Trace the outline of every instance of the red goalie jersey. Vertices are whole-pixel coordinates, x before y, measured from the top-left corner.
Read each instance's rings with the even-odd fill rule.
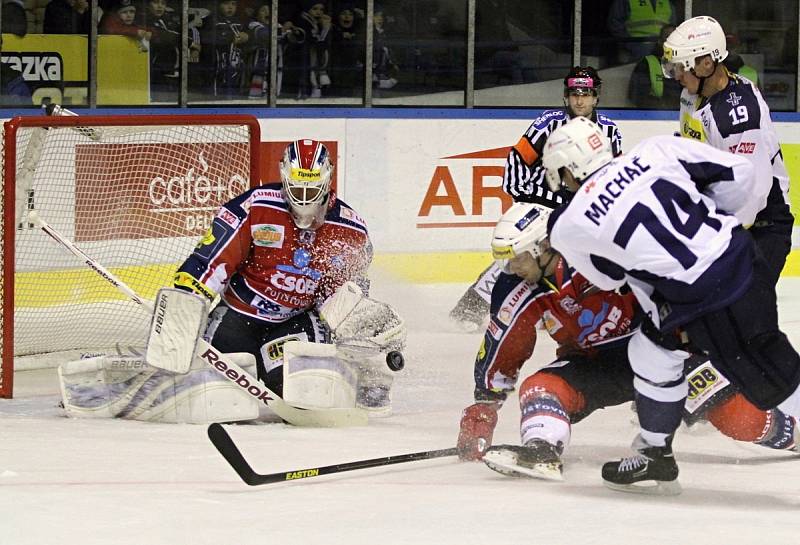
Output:
[[[223,205],[214,219],[211,229],[178,271],[175,280],[176,287],[187,288],[211,298],[219,292],[229,307],[246,316],[270,323],[281,323],[312,308],[334,293],[337,288],[350,279],[364,285],[366,271],[371,260],[371,247],[365,222],[355,211],[331,193],[324,223],[317,229],[300,229],[295,224],[278,183],[252,189]]]
[[[521,367],[532,355],[536,341],[536,324],[541,321],[543,327],[559,345],[558,353],[561,358],[571,352],[597,352],[629,336],[638,325],[637,307],[632,294],[621,295],[615,292],[600,291],[560,258],[554,275],[532,284],[515,275],[500,274],[492,293],[491,318],[475,363],[476,399],[493,398],[514,388]]]

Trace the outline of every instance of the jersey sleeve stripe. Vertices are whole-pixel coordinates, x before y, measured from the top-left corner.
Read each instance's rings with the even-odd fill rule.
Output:
[[[529,140],[523,135],[514,147],[514,148],[527,165],[531,165],[540,157]]]

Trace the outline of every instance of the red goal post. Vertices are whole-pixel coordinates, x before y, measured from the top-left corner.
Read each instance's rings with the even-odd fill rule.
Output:
[[[3,253],[2,283],[0,397],[12,397],[14,367],[33,366],[74,359],[90,353],[134,353],[143,347],[150,317],[25,219],[29,211],[33,210],[144,297],[153,298],[158,288],[170,284],[176,267],[187,257],[207,229],[218,206],[260,182],[260,130],[257,118],[248,115],[58,116],[16,117],[3,125],[3,221],[0,237]]]

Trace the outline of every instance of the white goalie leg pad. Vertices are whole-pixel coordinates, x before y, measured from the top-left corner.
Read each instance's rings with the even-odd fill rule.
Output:
[[[156,297],[147,348],[147,361],[155,367],[176,373],[187,373],[192,364],[197,341],[205,330],[210,303],[203,297],[187,291],[173,288],[162,288]]]
[[[79,418],[107,418],[116,417],[129,405],[135,394],[142,386],[157,370],[146,363],[143,358],[126,356],[116,357],[102,355],[64,363],[57,368],[63,405],[68,416]]]
[[[63,364],[58,370],[65,410],[69,416],[85,418],[111,417],[154,422],[208,424],[214,422],[227,422],[256,419],[259,415],[259,405],[257,401],[220,375],[201,360],[196,358],[189,373],[178,375],[150,366],[140,358],[101,356]],[[227,354],[228,358],[248,371],[255,372],[255,358],[250,354]]]
[[[290,341],[283,344],[283,401],[292,406],[307,409],[355,408],[357,375],[349,364],[337,356],[336,347],[330,344]]]
[[[345,347],[357,350],[377,352],[404,349],[407,333],[405,322],[390,305],[364,296],[362,290],[353,282],[347,282],[336,291],[319,309],[320,316],[331,330],[336,344],[341,348]]]
[[[355,366],[358,372],[356,406],[369,412],[370,417],[386,417],[392,415],[392,390],[394,379],[394,373],[388,371],[382,358],[373,358],[362,358]]]

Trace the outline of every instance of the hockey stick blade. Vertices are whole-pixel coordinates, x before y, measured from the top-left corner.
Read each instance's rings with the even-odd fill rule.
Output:
[[[250,486],[254,486],[302,479],[343,472],[415,461],[454,456],[458,453],[457,448],[452,448],[397,455],[332,465],[266,474],[260,474],[254,471],[222,425],[215,423],[208,426],[208,436],[215,447],[244,482]]]

